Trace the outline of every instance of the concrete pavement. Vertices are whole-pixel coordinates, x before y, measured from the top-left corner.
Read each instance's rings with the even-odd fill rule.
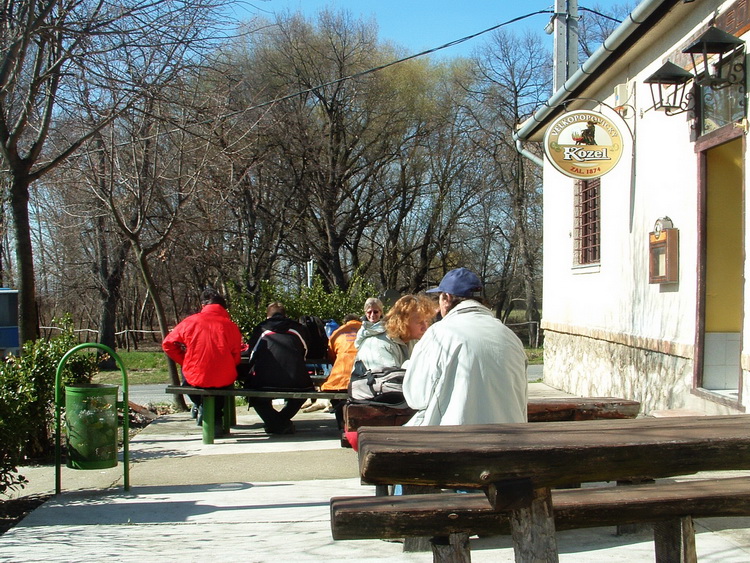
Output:
[[[432,561],[431,553],[403,553],[401,544],[381,541],[333,541],[330,534],[329,501],[332,496],[375,494],[372,487],[359,484],[356,453],[341,447],[332,414],[302,412],[294,419],[299,432],[291,436],[267,437],[255,413],[238,406],[238,427],[211,446],[202,444],[200,430],[186,413],[160,417],[131,440],[130,492],[122,488],[122,465],[108,470],[80,471],[63,468],[62,493],[52,498],[0,538],[0,561],[142,561],[159,557],[166,561],[201,562],[213,558],[225,561],[261,562],[296,561]],[[558,533],[561,562],[616,562],[653,561],[655,555],[649,532],[617,537],[611,527]],[[698,555],[701,562],[736,563],[750,561],[749,518],[701,520],[696,523]],[[514,561],[510,537],[472,539],[472,561]],[[31,484],[23,493],[54,492],[54,466],[22,468]],[[537,383],[530,385],[531,394],[560,395],[556,390]]]

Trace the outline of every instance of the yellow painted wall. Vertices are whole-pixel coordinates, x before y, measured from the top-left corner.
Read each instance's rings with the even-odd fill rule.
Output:
[[[706,288],[706,320],[705,331],[710,332],[737,332],[741,331],[743,300],[743,262],[744,258],[742,242],[743,226],[742,161],[742,140],[738,139],[707,151],[707,155]]]

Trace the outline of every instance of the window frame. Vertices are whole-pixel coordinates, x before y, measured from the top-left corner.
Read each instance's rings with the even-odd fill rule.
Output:
[[[574,266],[586,266],[599,265],[601,260],[601,182],[599,177],[585,180],[576,180],[574,194]]]

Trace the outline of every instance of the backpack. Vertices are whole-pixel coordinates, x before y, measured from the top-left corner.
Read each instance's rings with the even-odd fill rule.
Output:
[[[363,363],[358,360],[352,373],[348,389],[350,403],[384,405],[396,408],[408,408],[402,389],[405,372],[406,370],[398,367],[384,368],[380,370],[366,370]]]
[[[308,349],[306,359],[311,360],[326,360],[328,347],[328,338],[323,321],[319,317],[313,316],[303,316],[299,318],[299,323],[306,327],[309,334]]]

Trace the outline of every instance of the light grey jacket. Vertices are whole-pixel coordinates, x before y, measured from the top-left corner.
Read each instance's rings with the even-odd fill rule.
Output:
[[[484,306],[472,299],[460,303],[441,320],[430,327],[416,345],[408,365],[403,386],[404,395],[409,406],[419,411],[406,425],[414,426],[483,424],[527,421],[527,379],[526,374],[527,358],[522,344],[518,337]]]
[[[392,339],[386,333],[385,328],[382,322],[374,323],[365,322],[358,332],[355,341],[357,352],[355,361],[360,360],[364,363],[367,369],[376,370],[389,367],[401,367],[408,358],[409,346],[399,339]]]

